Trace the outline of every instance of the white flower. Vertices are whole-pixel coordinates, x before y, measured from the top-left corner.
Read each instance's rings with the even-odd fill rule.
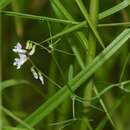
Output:
[[[42,72],[35,72],[37,71],[33,68],[35,67],[31,67],[31,71],[35,79],[39,79],[43,85],[44,83],[44,79],[41,73]]]
[[[27,60],[28,59],[26,55],[22,54],[18,55],[21,57],[19,58],[15,58],[15,60],[13,64],[15,66],[17,66],[17,69],[21,69],[20,68]]]
[[[18,42],[16,46],[14,47],[13,51],[17,53],[26,53],[26,50],[22,49],[22,45]]]
[[[13,64],[15,66],[17,66],[17,69],[21,69],[19,68],[26,62],[28,58],[26,54],[27,51],[23,49],[22,50],[22,45],[20,43],[16,43],[18,44],[14,47],[13,51],[17,53],[18,53],[19,57],[20,58],[15,58],[15,60]]]
[[[26,47],[26,49],[23,49],[21,44],[18,42],[14,48],[13,51],[19,55],[19,58],[15,58],[15,60],[13,64],[15,66],[17,66],[17,69],[21,69],[19,68],[26,62],[28,58],[27,54],[32,55],[35,53],[35,47],[36,49],[35,45],[31,45],[33,44],[29,42],[27,42]]]

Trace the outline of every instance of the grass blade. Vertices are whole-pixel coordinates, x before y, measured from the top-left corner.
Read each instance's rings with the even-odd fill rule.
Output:
[[[113,7],[99,14],[99,19],[102,19],[113,14],[114,14],[119,11],[125,8],[130,5],[130,1],[128,0],[124,0],[124,1]]]
[[[9,80],[3,81],[0,83],[1,85],[1,90],[2,90],[11,86],[13,86],[21,84],[30,84],[28,81],[24,80],[19,80],[11,79]]]
[[[95,85],[94,88],[93,88],[96,95],[99,99],[99,101],[105,112],[112,125],[114,126],[114,123],[111,116],[106,107],[102,99],[99,94],[98,90],[97,89]]]
[[[86,20],[94,34],[97,39],[103,48],[105,48],[105,46],[102,41],[102,40],[99,35],[95,27],[95,26],[89,17],[89,16],[88,12],[83,3],[82,0],[76,0],[76,2],[84,16]]]
[[[19,17],[27,19],[35,20],[46,21],[59,23],[68,24],[78,24],[79,22],[67,20],[53,18],[42,16],[40,16],[28,14],[18,12],[6,11],[1,11],[3,10],[0,11],[3,15],[4,14],[8,16],[12,16]]]

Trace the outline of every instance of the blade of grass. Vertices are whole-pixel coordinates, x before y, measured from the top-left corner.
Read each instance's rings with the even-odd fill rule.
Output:
[[[78,24],[79,22],[67,20],[53,18],[42,16],[27,14],[19,12],[5,11],[1,10],[0,12],[5,15],[10,16],[20,17],[26,19],[36,20],[45,21],[53,22],[67,24],[73,24],[71,25],[75,24]]]
[[[129,61],[130,55],[130,53],[129,53],[126,59],[121,72],[120,76],[119,81],[122,81],[126,68]]]
[[[124,45],[124,44],[130,37],[130,29],[126,29],[114,40],[94,59],[92,63],[83,70],[68,83],[73,91],[77,89],[82,84],[87,80],[88,80],[91,75],[92,77],[92,74],[108,60],[112,55],[116,53],[119,48]],[[68,97],[71,95],[70,91],[68,89],[67,85],[66,85],[58,91],[54,96],[50,97],[50,99],[44,103],[35,111],[29,116],[25,119],[25,121],[28,125],[33,126],[37,124],[38,122],[44,118],[60,104]],[[19,124],[18,127],[25,127],[21,124]]]
[[[87,26],[86,22],[83,21],[82,22],[74,21],[67,20],[59,19],[48,17],[42,16],[32,15],[19,12],[7,11],[0,10],[0,14],[1,13],[8,16],[17,17],[21,17],[21,18],[34,20],[45,21],[53,22],[66,24],[70,24],[74,25],[81,24],[83,22],[84,22],[84,24],[82,24],[82,27],[84,27],[88,28],[88,24]],[[124,26],[130,26],[130,22],[122,22],[118,23],[113,23],[99,24],[95,25],[100,28],[103,27],[109,27]]]
[[[30,85],[30,83],[28,81],[24,80],[19,80],[11,79],[9,80],[3,81],[0,83],[1,87],[1,91],[2,90],[11,86],[13,86],[21,84],[26,84]]]
[[[89,17],[89,16],[88,12],[83,3],[82,0],[75,0],[77,4],[84,16],[86,20],[86,21],[89,25],[95,36],[103,48],[105,48],[105,46],[97,31],[93,23]]]
[[[99,14],[99,20],[100,20],[106,17],[116,13],[117,12],[125,8],[130,5],[130,1],[128,0],[124,0],[124,1],[113,7]]]
[[[112,119],[112,118],[105,105],[102,99],[99,94],[98,90],[97,89],[95,85],[93,88],[96,95],[98,96],[99,100],[99,101],[105,112],[112,125],[115,126],[115,124]]]
[[[18,85],[25,84],[30,86],[39,94],[43,97],[45,98],[45,94],[42,92],[41,92],[39,88],[34,86],[34,85],[26,80],[12,79],[8,79],[10,80],[7,80],[0,82],[1,90],[0,91],[12,86],[17,86]]]

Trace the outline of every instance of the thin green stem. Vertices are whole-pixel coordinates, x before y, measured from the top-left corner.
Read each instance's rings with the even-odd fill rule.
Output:
[[[130,55],[130,53],[129,53],[126,59],[124,64],[120,75],[119,82],[121,82],[123,78],[126,68],[127,65],[129,61]]]
[[[94,35],[90,29],[89,36],[88,52],[86,58],[87,59],[87,63],[88,65],[91,64],[91,63],[93,60],[95,56],[96,50],[96,40]],[[91,0],[90,5],[90,12],[89,17],[90,15],[91,21],[92,21],[94,26],[92,27],[96,29],[97,20],[99,4],[99,0]],[[89,82],[87,84],[84,89],[84,99],[88,99],[87,100],[91,99],[92,93],[92,89],[94,84],[93,82],[93,78],[91,78]],[[84,113],[87,113],[88,111],[87,107],[92,103],[90,102],[85,103],[83,104],[84,108]],[[80,130],[84,130],[88,129],[88,124],[85,124],[83,121],[81,127],[82,129]],[[86,20],[88,21],[88,17],[87,19],[88,16],[86,16]],[[88,117],[83,117],[86,118]]]
[[[48,82],[49,80],[52,84],[60,89],[62,87],[59,85],[49,77],[44,73],[42,72],[41,71],[34,63],[30,58],[29,60],[32,65],[33,67],[34,65],[34,68],[38,71],[47,79],[48,79]]]
[[[27,14],[19,12],[15,12],[14,10],[14,12],[10,11],[5,11],[1,10],[0,12],[3,14],[7,15],[8,16],[12,16],[19,17],[27,19],[35,20],[44,21],[53,22],[65,24],[78,24],[79,22],[67,20],[53,18],[42,16]]]

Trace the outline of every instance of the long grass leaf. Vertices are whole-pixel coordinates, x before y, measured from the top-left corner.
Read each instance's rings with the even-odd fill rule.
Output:
[[[9,79],[11,80],[6,80],[1,82],[0,84],[1,86],[1,90],[2,90],[11,86],[13,86],[21,84],[31,84],[27,81],[25,80],[21,80]]]
[[[100,20],[106,17],[116,13],[117,12],[125,8],[130,5],[130,1],[128,0],[124,0],[124,1],[113,7],[107,10],[106,10],[103,12],[99,14],[99,18]]]
[[[94,24],[93,23],[89,17],[89,16],[88,12],[83,3],[82,0],[76,0],[76,2],[84,16],[86,20],[86,21],[89,25],[95,36],[103,48],[105,48],[105,46],[97,31]]]
[[[42,16],[28,14],[17,12],[9,11],[5,11],[1,10],[0,12],[3,14],[8,15],[6,16],[11,16],[20,17],[25,19],[38,20],[43,21],[47,21],[59,23],[68,24],[78,24],[79,22],[67,20],[53,18]]]

